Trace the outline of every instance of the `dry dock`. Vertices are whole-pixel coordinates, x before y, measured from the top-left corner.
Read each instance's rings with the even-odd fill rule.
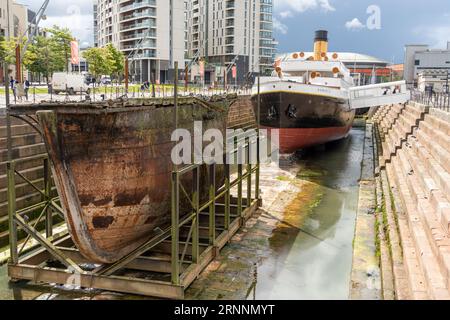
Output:
[[[261,183],[263,206],[232,239],[230,243],[187,290],[186,299],[348,299],[352,261],[352,244],[358,198],[358,194],[364,136],[364,128],[355,128],[348,139],[338,143],[306,152],[299,159],[285,163],[281,168],[274,165],[263,166],[261,170]],[[143,297],[91,290],[75,290],[70,286],[39,286],[25,283],[7,284],[8,279],[4,265],[1,269],[1,298],[11,299],[134,299]]]
[[[277,165],[263,165],[260,169],[260,183],[262,205],[243,225],[186,290],[184,299],[387,299],[449,299],[450,277],[450,212],[450,166],[450,117],[448,111],[435,109],[411,102],[405,105],[395,105],[379,108],[364,126],[355,126],[348,138],[342,141],[306,151]],[[33,284],[29,282],[9,282],[6,265],[0,266],[0,299],[144,299],[142,296],[68,285]],[[14,140],[21,145],[13,151],[18,158],[42,154],[41,141],[26,125],[13,122]],[[229,115],[238,127],[251,127],[252,112],[243,104]],[[32,162],[24,169],[27,177],[43,187],[43,166]],[[39,201],[39,195],[25,185],[18,185],[16,191],[23,206],[31,201]],[[7,227],[0,235],[4,242],[8,239]],[[3,205],[7,209],[6,192],[3,188]],[[146,276],[143,272],[129,271],[133,275]],[[5,168],[0,183],[6,181]],[[2,225],[7,225],[7,219],[2,218]],[[246,194],[246,183],[241,191]],[[8,254],[3,252],[1,257],[6,258]],[[7,142],[3,139],[3,149]]]

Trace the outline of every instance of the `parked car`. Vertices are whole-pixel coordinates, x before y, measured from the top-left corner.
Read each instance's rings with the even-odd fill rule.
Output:
[[[112,83],[111,77],[109,76],[103,75],[100,80],[100,83],[103,85],[111,85]]]
[[[70,95],[74,95],[80,93],[85,93],[90,94],[90,89],[85,80],[86,80],[84,75],[77,73],[73,73],[57,72],[59,73],[54,73],[52,77],[51,90],[53,94],[58,94],[62,92],[66,93]]]

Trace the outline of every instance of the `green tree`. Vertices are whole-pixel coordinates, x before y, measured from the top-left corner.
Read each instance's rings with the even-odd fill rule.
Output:
[[[16,48],[19,43],[19,38],[12,38],[8,40],[2,40],[0,45],[1,49],[0,48],[1,54],[1,62],[5,62],[9,65],[16,63]],[[21,62],[26,69],[37,57],[28,49],[24,54]],[[24,37],[20,43],[21,49],[22,51],[27,41]],[[28,48],[32,48],[33,44],[30,44]]]
[[[70,53],[70,42],[74,39],[69,29],[65,28],[61,28],[57,26],[51,27],[53,28],[46,29],[47,33],[51,36],[49,44],[48,43],[49,52],[51,52],[51,69],[53,69],[53,72],[68,70],[68,66]]]
[[[42,36],[37,36],[34,41],[33,44],[28,47],[28,51],[30,55],[29,63],[28,63],[27,67],[29,71],[35,73],[43,75],[47,82],[49,81],[49,77],[55,72],[61,70],[55,62],[61,60],[55,56],[58,54],[50,50],[51,46],[51,38],[47,38]]]
[[[6,49],[6,42],[4,37],[0,37],[0,62],[3,63],[5,62],[7,52]]]
[[[112,67],[109,60],[108,56],[105,52],[105,48],[91,48],[83,52],[83,56],[86,60],[89,66],[90,73],[97,77],[103,75],[108,75],[112,73]]]
[[[104,49],[107,58],[107,62],[110,66],[111,70],[111,74],[113,75],[120,80],[120,79],[124,72],[124,54],[117,49],[111,44],[108,44]]]

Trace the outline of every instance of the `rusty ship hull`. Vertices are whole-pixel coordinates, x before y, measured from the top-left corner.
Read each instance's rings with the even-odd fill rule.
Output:
[[[175,127],[173,101],[151,101],[140,100],[104,106],[95,105],[65,108],[58,108],[54,110],[38,112],[38,117],[42,126],[44,139],[53,166],[53,175],[64,212],[69,231],[77,247],[85,257],[96,263],[114,263],[156,235],[161,229],[170,226],[171,194],[171,173],[173,169],[171,153],[175,143],[170,140]],[[213,102],[206,102],[191,98],[181,98],[178,111],[179,128],[187,129],[192,133],[194,129],[194,121],[202,121],[204,131],[212,128],[222,130],[225,136],[227,124],[227,114],[231,99],[217,99]],[[216,179],[218,186],[224,178],[224,168],[219,168],[216,173]],[[206,182],[208,170],[204,166],[201,170],[201,180]],[[201,194],[207,195],[208,183],[201,183]],[[187,188],[190,181],[185,181]]]

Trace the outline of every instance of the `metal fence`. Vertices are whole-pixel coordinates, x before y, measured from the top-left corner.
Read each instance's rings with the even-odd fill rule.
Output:
[[[450,93],[433,93],[417,91],[412,91],[411,100],[433,108],[444,110],[450,112]]]
[[[126,86],[112,85],[105,86],[90,86],[88,92],[80,92],[73,94],[69,94],[69,90],[63,93],[55,94],[46,87],[33,86],[28,89],[27,96],[20,97],[15,95],[13,90],[9,89],[9,100],[12,105],[46,102],[65,102],[88,101],[97,102],[105,100],[114,100],[122,97],[133,98],[159,98],[174,97],[174,85],[158,85],[145,87],[130,85],[127,90]],[[251,95],[251,87],[239,87],[231,86],[227,88],[219,87],[205,87],[191,86],[187,87],[179,85],[177,90],[179,96],[204,96],[221,95],[231,93],[235,93],[239,95]],[[0,105],[6,106],[5,95],[0,95]]]

